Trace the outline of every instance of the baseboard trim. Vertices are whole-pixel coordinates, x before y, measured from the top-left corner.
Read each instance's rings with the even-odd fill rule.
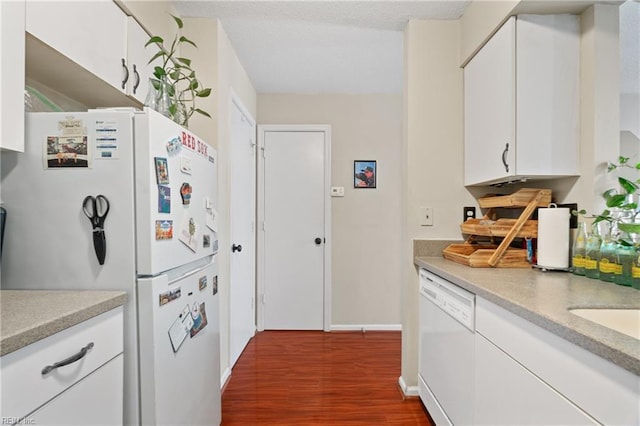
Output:
[[[231,376],[231,370],[232,369],[228,368],[222,373],[221,378],[221,389],[223,393],[224,389],[228,383],[229,380]]]
[[[338,324],[330,326],[330,331],[389,331],[402,331],[402,324],[354,324],[342,325]]]
[[[418,397],[419,395],[419,389],[417,385],[415,386],[408,386],[402,376],[400,376],[398,380],[398,382],[399,386],[405,397]]]

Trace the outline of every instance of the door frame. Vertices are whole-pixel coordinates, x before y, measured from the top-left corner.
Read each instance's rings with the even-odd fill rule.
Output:
[[[325,243],[323,244],[324,274],[323,284],[324,288],[323,313],[323,328],[326,332],[330,331],[331,323],[331,200],[330,192],[331,182],[331,125],[281,125],[258,125],[257,192],[257,222],[258,226],[257,233],[257,301],[256,305],[257,311],[257,331],[264,331],[265,247],[265,233],[264,219],[265,197],[264,166],[265,156],[264,141],[266,132],[280,131],[285,132],[324,132],[325,138],[324,150],[325,160],[323,200],[324,200],[324,235]]]
[[[233,108],[237,108],[248,122],[252,128],[254,133],[254,154],[256,161],[253,165],[256,174],[253,177],[257,176],[257,159],[258,155],[257,142],[257,126],[256,121],[250,111],[246,108],[241,99],[233,89],[230,88],[228,125],[230,145],[233,143]],[[255,336],[256,328],[256,305],[257,267],[257,257],[256,253],[257,243],[257,233],[256,226],[257,220],[255,209],[252,215],[253,243],[254,249],[253,255],[252,269],[252,298],[251,307],[253,318],[253,323],[252,336]],[[231,325],[232,317],[232,287],[229,292],[228,349],[228,354],[229,368],[232,368],[237,360],[232,360],[232,347],[231,343],[232,335]],[[233,218],[230,213],[229,224],[229,238],[233,240]],[[257,184],[254,180],[253,194],[254,200],[254,209],[257,208]],[[229,258],[229,281],[232,285],[232,278],[231,258]],[[236,148],[229,145],[229,156],[232,157],[232,150]],[[233,182],[229,181],[229,189],[231,192]],[[233,176],[232,170],[229,170],[229,176]],[[231,214],[231,200],[228,207]],[[231,163],[230,168],[238,167]],[[230,201],[233,197],[233,193],[230,192]]]

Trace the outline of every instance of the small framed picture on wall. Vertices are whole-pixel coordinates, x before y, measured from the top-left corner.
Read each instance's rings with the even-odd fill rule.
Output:
[[[375,160],[355,160],[354,163],[354,188],[376,188],[377,176],[377,169]]]

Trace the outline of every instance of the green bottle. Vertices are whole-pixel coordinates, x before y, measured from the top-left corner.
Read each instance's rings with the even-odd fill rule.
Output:
[[[636,254],[635,248],[630,245],[618,242],[616,250],[619,266],[617,273],[614,276],[614,283],[625,286],[633,286],[633,267]]]
[[[584,262],[585,268],[585,276],[589,278],[599,279],[599,267],[601,240],[597,227],[594,225],[587,237]]]
[[[587,237],[586,226],[586,222],[579,222],[573,246],[572,255],[572,259],[573,273],[576,275],[584,276],[585,272],[586,258],[585,260],[586,253]]]
[[[632,284],[633,288],[640,290],[640,247],[635,246],[635,249],[634,262],[632,266]]]
[[[600,275],[600,280],[608,282],[614,282],[614,277],[618,272],[619,264],[617,254],[617,242],[612,238],[609,232],[602,240],[600,251],[600,259],[598,264]]]

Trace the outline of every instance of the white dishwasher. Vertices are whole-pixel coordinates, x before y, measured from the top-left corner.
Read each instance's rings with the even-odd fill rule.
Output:
[[[422,268],[419,271],[420,290],[419,313],[419,393],[424,405],[437,425],[468,425],[472,423],[473,407],[473,383],[475,295]]]

